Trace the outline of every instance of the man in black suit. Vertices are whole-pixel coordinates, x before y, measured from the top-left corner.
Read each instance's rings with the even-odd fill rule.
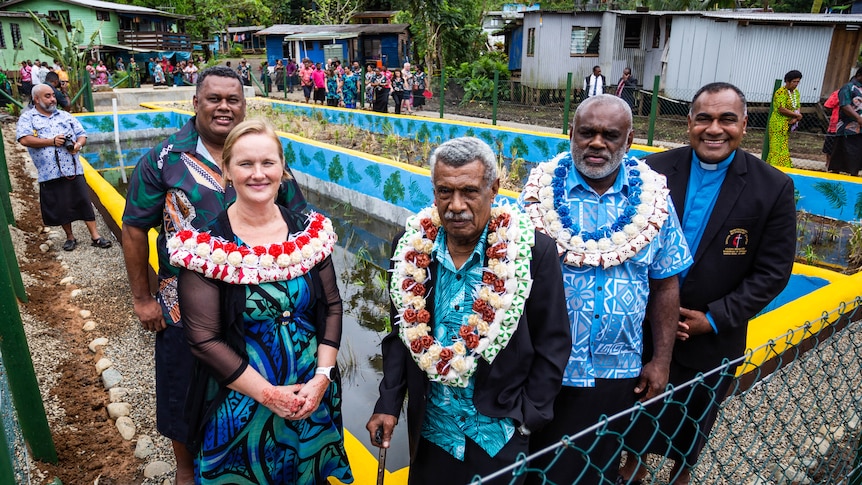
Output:
[[[408,481],[411,485],[447,481],[464,484],[477,475],[485,476],[515,462],[519,453],[528,453],[528,435],[551,421],[554,399],[559,391],[571,343],[560,265],[553,240],[535,230],[529,218],[515,206],[491,207],[499,188],[494,152],[478,138],[456,138],[437,147],[430,161],[436,207],[431,207],[408,219],[406,229],[393,243],[391,295],[393,331],[382,340],[384,375],[379,388],[380,396],[367,426],[373,443],[387,449],[406,395],[409,391],[407,415],[411,463]]]
[[[677,386],[721,365],[725,359],[731,362],[727,369],[704,377],[702,384],[677,390],[672,402],[685,403],[665,409],[658,426],[670,439],[655,438],[648,442],[655,428],[650,418],[639,422],[632,437],[626,436],[626,447],[669,456],[676,461],[671,475],[674,484],[688,484],[693,467],[714,423],[719,405],[728,392],[740,356],[745,352],[748,321],[782,291],[790,277],[796,246],[796,218],[793,182],[787,175],[739,148],[748,121],[744,93],[729,83],[712,83],[701,88],[694,96],[688,120],[690,146],[650,155],[646,160],[650,166],[666,176],[674,204],[680,215],[686,239],[694,257],[693,265],[680,275],[680,318],[670,371],[670,383]],[[637,461],[630,453],[618,483],[637,483],[646,473],[645,469],[636,470]]]

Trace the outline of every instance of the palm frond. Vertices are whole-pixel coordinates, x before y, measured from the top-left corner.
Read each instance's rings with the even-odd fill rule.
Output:
[[[826,198],[832,208],[842,210],[847,204],[847,194],[843,185],[837,182],[826,182],[822,181],[814,184],[813,187],[818,192]]]
[[[858,219],[862,219],[862,193],[858,193],[857,196],[854,208],[855,216]]]

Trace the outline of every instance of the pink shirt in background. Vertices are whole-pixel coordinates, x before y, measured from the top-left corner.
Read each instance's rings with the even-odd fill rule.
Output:
[[[838,92],[837,90],[832,93],[824,104],[824,108],[825,107],[832,110],[829,124],[827,132],[830,133],[836,133],[837,129],[837,124],[839,119],[839,115],[840,111],[838,97]]]

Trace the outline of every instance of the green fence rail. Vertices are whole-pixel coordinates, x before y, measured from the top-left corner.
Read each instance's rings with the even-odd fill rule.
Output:
[[[756,351],[713,370],[646,403],[609,417],[584,430],[566,437],[553,446],[527,457],[491,475],[474,478],[473,485],[505,477],[513,483],[524,475],[543,477],[554,467],[566,467],[573,455],[583,456],[603,439],[616,443],[617,456],[608,464],[591,463],[583,471],[584,476],[573,483],[597,483],[595,476],[607,469],[614,478],[621,459],[628,460],[642,448],[636,448],[629,433],[634,419],[655,421],[671,405],[685,405],[687,401],[673,396],[686,396],[688,389],[704,388],[715,394],[703,381],[711,374],[723,373],[733,379],[727,398],[719,407],[718,417],[697,464],[692,471],[692,483],[713,484],[862,484],[862,457],[860,453],[860,433],[862,429],[862,387],[858,384],[862,369],[862,296],[825,314],[819,322],[810,322],[774,339],[763,348],[768,356],[766,362],[752,362],[751,355],[765,355]],[[672,460],[659,455],[647,455],[640,462],[649,472],[643,484],[669,484],[675,477],[671,476]],[[675,452],[685,452],[674,447],[675,433],[670,435],[657,432],[650,443]],[[726,373],[727,367],[736,365],[752,370],[738,377]],[[556,455],[557,459],[543,468],[532,465],[538,458]],[[679,427],[696,424],[696,418],[687,415]],[[625,432],[611,432],[613,422]],[[574,440],[591,443],[581,447],[574,446]],[[802,342],[782,349],[785,342]],[[602,483],[612,485],[613,481],[598,479]],[[546,485],[561,485],[545,479]],[[636,483],[623,480],[615,483]]]
[[[481,78],[456,77],[451,69],[444,69],[429,79],[442,118],[453,115],[469,116],[493,120],[494,124],[509,122],[559,129],[567,135],[573,111],[586,96],[581,87],[584,78],[569,72],[562,86],[552,88],[530,87],[519,78],[497,72]],[[660,78],[642,80],[643,84],[624,92],[622,97],[633,107],[635,137],[649,140],[648,145],[658,141],[682,144],[688,143],[687,120],[691,100],[696,91],[677,93],[676,97],[665,96]],[[789,149],[799,168],[823,169],[826,160],[822,150],[829,122],[829,112],[819,104],[802,104],[803,118],[797,130],[789,135]],[[749,121],[746,136],[743,141],[743,148],[754,153],[766,153],[768,140],[767,127],[771,104],[748,102]],[[775,89],[770,80],[759,93],[745,93],[749,99],[771,99]],[[617,84],[608,78],[611,85],[606,87],[605,93],[614,94]]]

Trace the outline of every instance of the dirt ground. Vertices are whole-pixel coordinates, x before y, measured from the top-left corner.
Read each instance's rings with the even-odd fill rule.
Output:
[[[54,340],[52,348],[60,349],[49,359],[55,359],[55,369],[41,368],[38,357],[43,350],[30,342],[37,377],[41,383],[47,371],[55,372],[57,380],[48,393],[43,389],[43,400],[48,408],[49,422],[58,457],[57,464],[37,462],[31,473],[32,483],[52,483],[55,476],[65,484],[142,484],[141,462],[133,456],[134,443],[122,439],[107,413],[108,396],[93,366],[103,353],[92,354],[86,345],[95,337],[83,331],[78,304],[73,302],[69,295],[76,285],[61,286],[57,283],[68,274],[54,250],[41,252],[38,246],[45,241],[37,191],[26,189],[33,180],[24,170],[26,154],[14,140],[15,124],[7,121],[2,127],[6,147],[7,161],[13,181],[12,206],[16,208],[16,223],[26,243],[23,257],[19,256],[19,264],[25,279],[29,301],[21,306],[21,313],[38,317],[40,338],[45,337]],[[109,338],[116,337],[128,320],[128,305],[116,305],[112,298],[94,298],[86,305],[99,319],[99,334]]]

